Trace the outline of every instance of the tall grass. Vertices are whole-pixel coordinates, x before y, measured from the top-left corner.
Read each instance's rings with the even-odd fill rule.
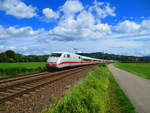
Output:
[[[37,62],[39,63],[35,62],[29,62],[27,63],[0,63],[0,78],[8,77],[17,76],[25,74],[28,74],[37,72],[41,72],[46,70],[45,63],[43,62]]]
[[[50,109],[44,112],[45,113],[135,113],[132,105],[128,99],[120,88],[115,81],[111,74],[105,66],[101,66],[94,69],[93,71],[89,72],[85,79],[78,84],[77,86],[70,90],[64,98],[63,98],[55,105]]]

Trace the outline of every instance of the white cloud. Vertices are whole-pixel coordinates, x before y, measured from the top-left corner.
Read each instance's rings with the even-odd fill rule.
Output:
[[[53,28],[47,31],[42,28],[35,30],[30,27],[17,27],[11,26],[7,28],[0,26],[0,51],[8,49],[12,49],[26,54],[43,54],[47,53],[51,50],[52,51],[62,50],[67,51],[70,47],[65,45],[66,43],[77,47],[78,48],[83,47],[81,48],[86,48],[87,52],[99,51],[112,52],[117,54],[136,55],[144,55],[149,54],[148,50],[150,47],[149,45],[150,41],[142,41],[142,39],[146,40],[150,39],[150,19],[145,19],[139,23],[132,21],[126,20],[119,23],[113,26],[103,22],[102,20],[109,16],[116,16],[115,11],[115,7],[114,7],[107,3],[99,2],[95,1],[93,6],[83,6],[79,0],[67,0],[64,5],[60,7],[57,11],[54,11],[50,8],[46,8],[42,10],[45,18],[50,20],[57,19],[57,25]],[[24,7],[28,7],[33,8],[32,6],[28,6],[19,0],[13,0],[25,5]],[[23,16],[18,14],[20,18],[27,18],[27,16]],[[7,13],[11,10],[7,8],[6,13]],[[18,12],[17,11],[14,7],[14,12]],[[10,14],[15,16],[17,14],[13,13],[15,14]],[[34,12],[36,16],[36,14],[34,8]],[[59,44],[59,47],[55,46]],[[18,13],[24,13],[24,9],[23,12]],[[6,0],[4,1],[10,1]],[[13,6],[15,5],[10,5]],[[142,48],[144,49],[139,49]]]
[[[126,20],[125,21],[118,23],[115,27],[115,28],[118,32],[125,33],[131,33],[138,32],[140,29],[140,25],[132,21]]]
[[[14,16],[18,18],[31,18],[37,15],[36,12],[36,8],[30,5],[29,6],[25,4],[25,3],[20,0],[3,0],[1,1],[0,2],[0,10],[2,10],[6,12],[6,14]]]
[[[115,16],[117,15],[113,12],[115,11],[115,7],[111,7],[109,3],[100,2],[94,1],[94,6],[92,6],[88,9],[92,12],[96,12],[96,13],[99,18],[104,18],[108,16]]]
[[[85,11],[83,11],[78,15],[76,20],[77,22],[80,26],[80,27],[87,28],[93,27],[93,26],[95,23],[95,19],[93,14],[89,12],[84,10]]]
[[[54,40],[63,40],[68,41],[73,40],[88,39],[86,40],[93,39],[98,39],[103,38],[108,35],[112,33],[111,29],[112,30],[110,25],[106,23],[101,23],[101,19],[103,18],[103,19],[108,16],[115,16],[116,14],[114,13],[115,9],[115,7],[111,7],[110,4],[106,3],[98,2],[96,0],[92,6],[83,6],[81,2],[78,0],[67,0],[64,5],[60,7],[60,11],[61,15],[59,20],[57,26],[52,29],[49,30],[50,35],[51,35],[55,36]]]
[[[143,20],[141,24],[141,28],[143,32],[149,32],[150,34],[150,19],[145,20],[147,19]]]
[[[0,50],[4,49],[4,46],[2,45],[0,45]]]
[[[61,7],[61,10],[66,14],[70,14],[80,12],[83,8],[83,7],[82,3],[78,0],[66,0],[65,4]]]
[[[126,20],[122,22],[121,22],[114,26],[114,28],[117,32],[121,33],[125,33],[123,34],[128,33],[135,35],[136,34],[141,34],[150,33],[150,19],[145,19],[140,22],[142,23],[137,23],[133,21]]]
[[[31,27],[23,27],[19,28],[13,27],[11,26],[7,28],[2,28],[4,27],[0,26],[0,39],[18,38],[25,37],[35,36],[45,31],[44,30],[44,29],[33,30]]]
[[[103,38],[107,35],[112,33],[110,25],[102,23],[100,21],[102,17],[104,18],[107,16],[115,16],[114,9],[114,7],[111,8],[109,4],[100,4],[100,2],[95,2],[94,6],[88,7],[83,7],[82,3],[77,0],[78,1],[75,1],[67,0],[65,4],[61,7],[63,9],[64,13],[64,14],[60,19],[57,26],[52,29],[50,29],[50,35],[55,35],[55,40],[64,40],[68,41],[72,40],[89,39],[96,39]],[[94,9],[100,15],[98,16],[94,14],[93,13]],[[101,9],[100,6],[103,6]],[[97,11],[97,10],[101,10],[102,11]],[[78,12],[78,14],[75,13]],[[101,16],[100,14],[101,12]],[[75,7],[76,6],[78,7]]]
[[[59,14],[58,13],[53,11],[53,10],[49,8],[46,8],[42,10],[43,14],[44,14],[45,18],[50,19],[54,18],[55,19],[59,17]]]
[[[101,24],[103,23],[96,24],[96,22],[93,15],[89,12],[85,11],[82,11],[76,18],[75,20],[73,17],[69,17],[64,19],[59,22],[58,26],[57,26],[53,29],[49,31],[51,35],[52,34],[59,35],[54,39],[63,40],[71,40],[72,37],[72,40],[89,39],[93,39],[102,38],[108,34],[111,34],[111,29],[109,25],[107,24]]]

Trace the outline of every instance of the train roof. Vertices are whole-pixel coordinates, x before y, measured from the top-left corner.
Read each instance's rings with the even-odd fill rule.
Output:
[[[83,58],[87,59],[91,59],[99,61],[100,60],[104,60],[102,59],[98,59],[85,56],[79,55],[75,53],[65,52],[59,51],[55,51],[57,52],[50,52],[53,53],[57,53],[66,54],[70,54],[80,56]]]

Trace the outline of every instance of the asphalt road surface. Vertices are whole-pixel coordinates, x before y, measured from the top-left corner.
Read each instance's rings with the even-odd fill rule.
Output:
[[[120,86],[124,91],[128,97],[130,99],[136,110],[136,112],[141,113],[150,113],[150,80],[142,78],[138,76],[133,74],[117,68],[111,64],[109,65],[108,66],[109,70],[111,71],[116,80]]]

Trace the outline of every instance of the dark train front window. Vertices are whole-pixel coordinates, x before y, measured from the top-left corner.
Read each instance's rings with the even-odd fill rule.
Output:
[[[63,54],[57,53],[53,53],[49,56],[52,57],[59,57]]]
[[[70,58],[70,55],[68,54],[67,53],[67,57]]]

